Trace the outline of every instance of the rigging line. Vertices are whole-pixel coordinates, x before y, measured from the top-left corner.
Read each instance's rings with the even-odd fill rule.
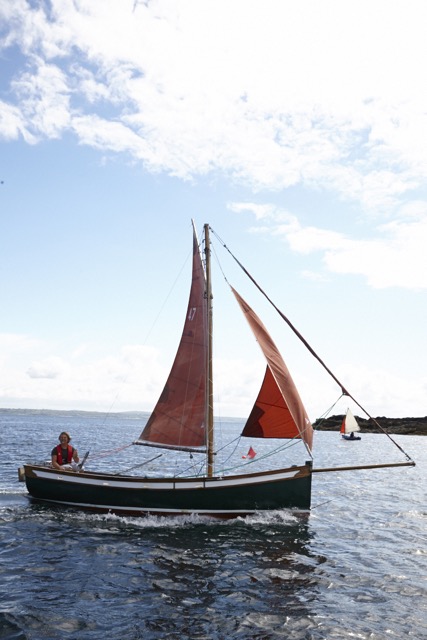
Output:
[[[182,273],[188,262],[189,257],[192,252],[188,252],[185,259],[172,284],[166,296],[163,301],[157,314],[147,332],[142,342],[145,347],[151,334],[158,321],[172,293],[175,288],[177,283],[180,278]],[[113,408],[116,404],[121,392],[117,391],[110,404],[109,409],[105,413],[103,421],[103,426],[107,420],[110,416]],[[126,375],[123,381],[124,384],[127,380],[128,376]]]
[[[326,420],[328,415],[333,409],[341,399],[344,395],[345,394],[341,394],[338,398],[318,419],[320,421],[318,427],[317,425],[316,430],[318,430],[323,421]]]
[[[247,460],[238,464],[237,463],[232,466],[227,468],[223,468],[223,474],[246,466],[252,464],[256,464],[268,458],[276,455],[281,452],[286,450],[291,447],[297,445],[301,443],[301,439],[295,437],[281,445],[280,445],[275,449],[266,453],[262,454],[258,454],[256,459]],[[229,457],[224,463],[228,461]]]
[[[224,466],[235,452],[237,449],[238,443],[231,454],[222,463],[222,469],[221,476],[237,469],[242,468],[250,464],[256,464],[283,451],[284,451],[291,447],[301,443],[301,439],[296,437],[279,446],[275,449],[267,453],[261,454],[257,454],[257,459],[247,460],[244,462],[237,463],[229,467],[224,467]],[[188,470],[184,470],[173,477],[181,476],[183,477],[193,477],[191,476],[182,476]],[[205,477],[205,474],[201,471],[195,477]],[[236,440],[240,441],[242,437],[238,437]],[[202,464],[199,468],[202,469]],[[189,470],[192,467],[188,467]]]
[[[295,438],[291,441],[281,445],[272,451],[262,454],[258,454],[256,460],[247,460],[244,462],[237,463],[230,467],[226,467],[224,466],[235,452],[240,441],[241,437],[234,439],[238,441],[234,449],[228,457],[222,463],[222,475],[235,470],[246,466],[250,464],[258,463],[263,460],[279,453],[301,442],[299,438]],[[190,466],[178,474],[175,474],[174,477],[182,476],[190,468]],[[202,465],[200,467],[200,472],[195,475],[205,477],[205,474],[201,473]],[[184,477],[192,477],[190,476],[183,476]]]
[[[241,440],[241,436],[239,436],[229,443],[229,445],[235,443],[234,449],[230,452],[226,459],[222,461],[221,465],[223,474],[224,472],[224,468],[231,458],[235,453],[236,452]],[[218,454],[221,450],[226,448],[226,444],[221,449],[216,452]]]
[[[189,465],[184,469],[180,470],[180,471],[175,473],[172,477],[176,478],[181,477],[200,477],[205,475],[202,471],[202,470],[205,466],[205,462],[204,461],[199,465],[197,465],[195,461],[190,465]],[[188,474],[191,470],[192,469],[196,469],[196,471],[190,475],[182,475],[184,474]],[[199,469],[197,472],[197,468]]]
[[[229,282],[223,270],[218,258],[217,254],[215,252],[215,257],[217,261],[220,270],[223,276],[225,281],[229,287],[233,290],[232,286]],[[312,425],[310,421],[308,425],[302,429],[298,428],[299,433],[301,438],[304,440],[303,435],[310,429],[312,429]],[[308,447],[306,442],[304,441],[304,444],[310,457],[313,459],[313,455],[311,449]],[[236,259],[226,247],[229,252],[236,261]],[[212,229],[214,234],[218,237]],[[257,336],[255,339],[258,340]],[[293,439],[297,438],[296,437],[292,438]],[[278,449],[281,450],[281,448]]]
[[[114,474],[112,474],[116,476],[123,475],[134,469],[139,468],[155,460],[163,455],[164,454],[160,453],[152,458],[137,465],[135,465],[123,471],[118,472]]]
[[[187,266],[189,258],[192,254],[192,251],[189,251],[187,254],[185,259],[180,269],[177,273],[176,277],[171,286],[156,316],[143,341],[143,345],[146,343],[151,334],[171,295],[173,290],[174,290],[178,281],[179,280],[184,269]]]
[[[292,447],[301,444],[302,439],[296,436],[291,439],[285,441],[285,442],[274,449],[264,454],[260,454],[258,460],[262,460],[271,457]],[[251,462],[256,462],[254,458]]]
[[[216,449],[216,455],[236,442],[237,443],[234,450],[236,450],[240,440],[241,440],[241,436],[236,436],[236,438],[235,438],[229,442],[221,446],[220,448]]]
[[[405,456],[408,460],[412,461],[412,459],[403,449],[378,422],[354,397],[346,388],[318,355],[307,341],[287,317],[275,304],[267,294],[260,286],[252,276],[221,239],[211,227],[212,232],[218,240],[256,287],[287,324],[308,350],[318,361],[340,387],[343,395],[345,395],[352,399],[359,407],[393,443]]]
[[[129,447],[133,446],[133,442],[130,443],[113,449],[108,450],[104,450],[99,452],[94,452],[88,457],[91,458],[103,458],[122,451]]]

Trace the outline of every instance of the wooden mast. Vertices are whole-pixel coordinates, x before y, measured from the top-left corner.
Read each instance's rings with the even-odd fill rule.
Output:
[[[204,224],[205,245],[206,267],[206,283],[208,335],[207,372],[207,391],[206,414],[207,440],[207,476],[212,477],[214,473],[214,427],[213,404],[213,380],[212,349],[212,330],[213,326],[212,313],[211,265],[211,259],[209,232],[209,224]]]

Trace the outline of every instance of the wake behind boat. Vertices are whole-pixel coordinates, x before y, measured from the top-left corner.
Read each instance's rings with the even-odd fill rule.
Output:
[[[260,390],[242,432],[243,437],[270,439],[277,446],[277,441],[294,440],[304,447],[307,460],[303,463],[276,469],[228,475],[215,469],[215,445],[213,400],[211,252],[209,224],[204,225],[204,262],[193,223],[193,251],[191,289],[182,335],[171,371],[158,401],[144,429],[134,444],[202,454],[206,459],[205,469],[200,475],[182,476],[141,477],[83,471],[77,472],[53,469],[46,466],[25,464],[23,473],[28,491],[33,500],[91,510],[139,516],[148,514],[167,515],[197,514],[226,518],[244,516],[259,511],[292,508],[310,510],[312,477],[313,472],[335,471],[349,468],[315,469],[312,462],[313,428],[290,373],[274,342],[258,316],[234,288],[229,286],[265,358],[266,370]],[[273,305],[277,311],[341,387],[345,395],[350,395],[281,312]],[[357,468],[415,465],[405,452],[407,462],[372,465]],[[243,267],[238,263],[262,293],[266,295]],[[250,465],[254,464],[254,457],[250,454]]]

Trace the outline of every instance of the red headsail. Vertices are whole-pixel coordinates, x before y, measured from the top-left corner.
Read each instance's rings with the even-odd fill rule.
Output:
[[[240,296],[233,288],[231,288],[254,334],[267,361],[267,370],[257,399],[241,435],[254,437],[273,438],[302,438],[310,452],[312,448],[313,429],[295,385],[284,361],[275,344],[261,321],[252,309]]]

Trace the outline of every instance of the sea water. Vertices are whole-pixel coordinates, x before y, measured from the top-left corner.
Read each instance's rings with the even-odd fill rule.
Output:
[[[134,468],[129,473],[151,473],[161,468],[166,458],[155,458],[158,452],[128,445],[138,437],[144,423],[144,416],[0,411],[1,463],[0,492],[0,638],[40,640],[62,638],[75,640],[132,639],[268,640],[276,638],[315,639],[348,639],[427,638],[427,548],[426,531],[427,443],[422,436],[391,436],[418,463],[416,467],[313,474],[312,511],[308,514],[277,511],[228,522],[196,517],[174,518],[124,518],[30,504],[24,484],[18,482],[17,468],[25,462],[47,460],[61,430],[69,431],[81,456],[90,449],[89,467],[110,470]],[[406,460],[386,435],[363,434],[360,442],[343,442],[337,433],[316,432],[314,445],[315,467],[341,466]],[[221,460],[226,467],[240,463],[251,444],[262,460],[264,443],[237,441],[233,456]],[[239,421],[226,419],[221,426],[224,432],[238,431]],[[292,463],[293,451],[287,448],[282,454],[285,464]],[[190,468],[200,462],[189,458],[176,464]],[[154,460],[135,470],[141,457]]]

